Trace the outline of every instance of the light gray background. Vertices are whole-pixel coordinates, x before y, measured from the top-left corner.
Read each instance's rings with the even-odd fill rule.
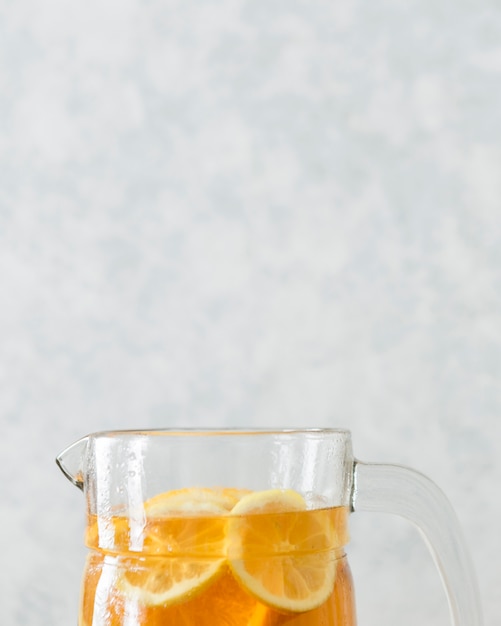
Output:
[[[459,514],[478,572],[487,624],[497,624],[501,613],[500,575],[501,249],[501,6],[496,0],[380,0],[218,0],[0,1],[0,218],[1,622],[18,626],[74,625],[83,552],[83,498],[58,472],[52,459],[65,446],[90,430],[114,428],[175,426],[294,425],[345,426],[353,431],[356,454],[362,459],[406,463],[426,472],[444,488]],[[360,625],[443,626],[449,619],[439,580],[415,530],[397,519],[359,514],[352,517],[351,560],[357,587]]]

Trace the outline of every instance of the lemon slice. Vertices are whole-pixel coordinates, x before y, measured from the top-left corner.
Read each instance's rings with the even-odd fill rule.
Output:
[[[308,611],[321,605],[330,596],[334,585],[336,566],[332,550],[336,540],[336,534],[327,510],[306,510],[306,503],[300,494],[291,490],[269,490],[252,493],[241,498],[231,511],[227,526],[227,553],[229,565],[234,575],[244,588],[264,604],[280,610],[295,612]]]
[[[206,514],[220,515],[222,510],[226,511],[230,511],[241,497],[251,492],[247,490],[232,488],[184,488],[182,489],[161,493],[149,499],[144,505],[145,511],[147,515],[156,516],[186,515],[192,513],[199,515]]]
[[[129,598],[134,598],[144,606],[168,606],[190,599],[205,589],[221,573],[225,560],[225,528],[228,511],[235,503],[236,497],[208,489],[185,489],[157,495],[146,502],[144,508],[146,516],[143,555],[140,559],[123,559],[119,586],[120,590]]]
[[[221,571],[223,562],[173,558],[147,557],[140,561],[131,561],[130,563],[122,562],[125,567],[117,586],[129,599],[133,598],[144,606],[151,607],[160,606],[167,607],[191,599],[203,591],[215,578]]]

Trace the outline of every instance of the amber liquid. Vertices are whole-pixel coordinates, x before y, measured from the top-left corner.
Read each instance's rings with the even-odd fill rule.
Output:
[[[289,611],[275,608],[261,601],[238,580],[229,564],[223,560],[216,576],[199,589],[166,606],[152,606],[142,601],[140,595],[127,593],[120,582],[124,575],[141,576],[153,562],[157,566],[161,559],[176,559],[181,569],[190,567],[190,559],[197,561],[204,557],[202,541],[200,554],[158,553],[158,543],[147,538],[173,536],[182,526],[185,534],[195,533],[201,537],[217,523],[226,524],[226,518],[203,517],[148,520],[142,531],[142,541],[129,519],[118,517],[103,521],[90,516],[85,540],[91,551],[88,556],[82,586],[79,626],[356,626],[353,585],[349,566],[342,547],[347,538],[346,526],[347,510],[342,508],[303,511],[296,514],[300,528],[316,515],[328,515],[338,528],[336,545],[330,551],[331,566],[335,568],[334,582],[329,596],[319,607],[303,611]],[[272,571],[273,559],[285,557],[268,554],[262,556],[256,555],[255,560],[262,559],[263,566]],[[285,513],[267,514],[268,522],[279,526]],[[135,552],[140,544],[141,552]]]

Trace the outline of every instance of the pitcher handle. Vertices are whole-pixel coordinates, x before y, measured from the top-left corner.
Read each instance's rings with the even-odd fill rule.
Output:
[[[453,626],[481,626],[482,618],[477,583],[471,559],[465,544],[457,517],[450,503],[439,487],[424,475],[412,469],[395,465],[362,463],[357,460],[354,464],[352,510],[390,513],[405,517],[417,526],[429,548],[439,571],[447,594]]]

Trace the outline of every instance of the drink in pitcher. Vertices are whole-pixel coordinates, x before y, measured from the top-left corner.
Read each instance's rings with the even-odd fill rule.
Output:
[[[78,626],[356,626],[353,586],[344,548],[348,541],[348,514],[359,511],[386,512],[403,516],[415,523],[426,538],[445,582],[454,626],[482,626],[475,575],[454,511],[438,486],[417,471],[396,465],[363,463],[354,458],[350,433],[344,429],[226,430],[157,430],[108,431],[89,434],[69,446],[56,459],[65,476],[84,493],[87,520],[86,543],[89,549],[82,586]]]
[[[304,497],[292,489],[271,489],[259,491],[228,488],[186,488],[158,494],[140,505],[137,513],[105,517],[89,514],[85,541],[90,550],[83,578],[79,626],[356,626],[352,581],[344,550],[348,537],[347,523],[348,507],[319,506],[319,500]]]

